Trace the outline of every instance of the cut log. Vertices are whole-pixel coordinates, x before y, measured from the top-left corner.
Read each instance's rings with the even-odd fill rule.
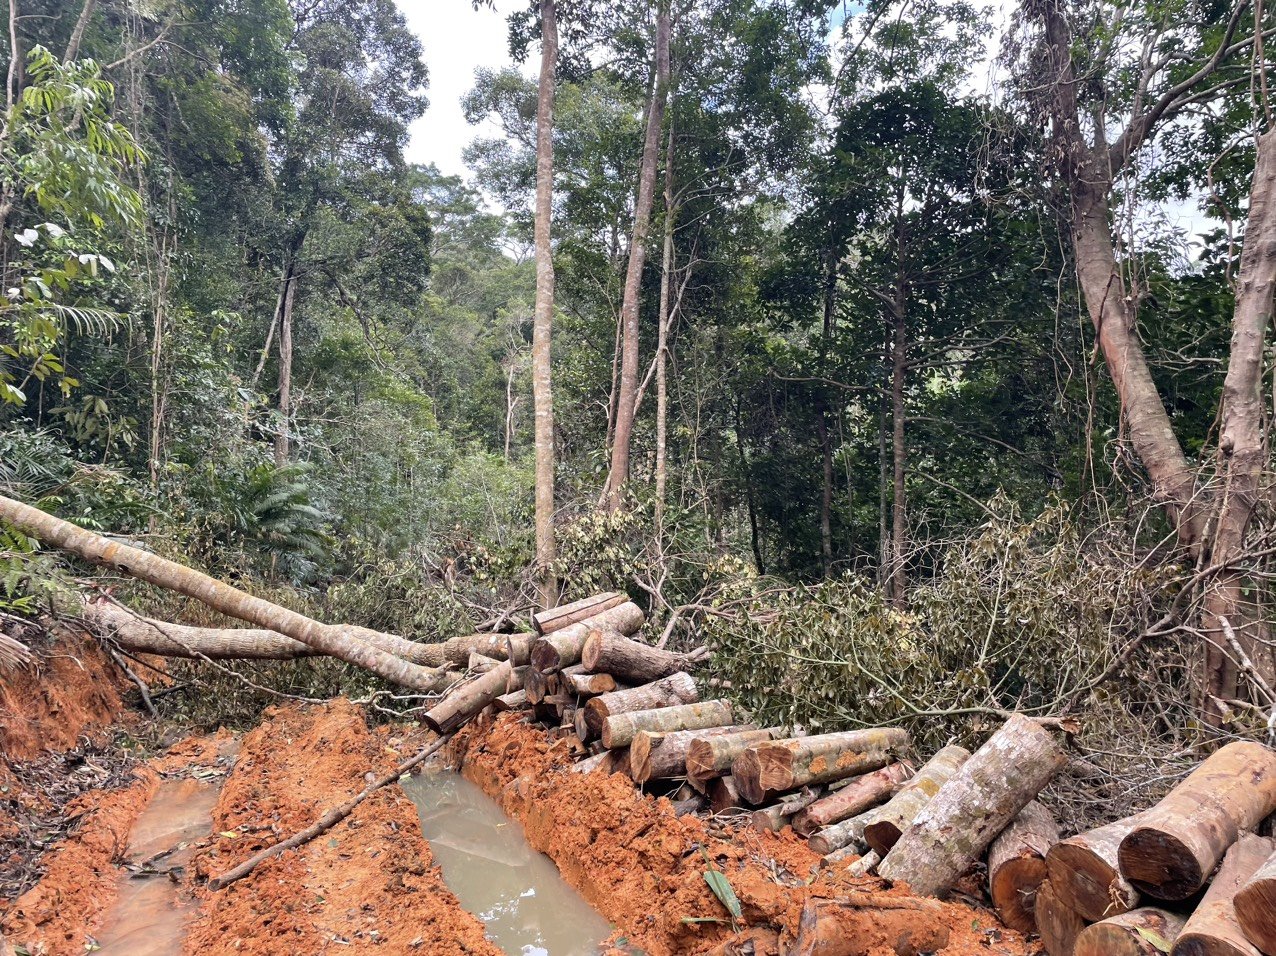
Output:
[[[528,701],[532,704],[541,704],[550,693],[549,680],[550,675],[532,665],[524,682],[524,688],[527,694]]]
[[[750,804],[761,805],[779,794],[810,783],[825,783],[878,769],[890,762],[893,754],[908,745],[908,732],[897,728],[874,728],[869,729],[767,742],[746,749],[733,761],[732,772],[741,796]]]
[[[584,696],[594,696],[611,692],[617,689],[617,682],[612,675],[604,673],[582,673],[580,674],[563,674],[564,679],[574,693]]]
[[[1263,956],[1260,948],[1248,938],[1238,919],[1234,900],[1240,889],[1250,881],[1276,849],[1276,844],[1271,839],[1243,833],[1236,843],[1229,849],[1202,900],[1188,920],[1174,945],[1173,956]]]
[[[943,950],[948,944],[950,931],[944,920],[942,908],[933,901],[875,893],[852,893],[836,900],[809,900],[803,908],[795,941],[785,952],[793,956],[868,956],[884,951],[883,940],[898,956],[911,956]]]
[[[625,682],[638,684],[651,682],[694,667],[697,657],[680,654],[635,641],[613,629],[595,628],[591,630],[583,645],[580,661],[588,671],[608,673]]]
[[[611,715],[604,721],[600,735],[604,745],[611,749],[629,745],[638,731],[665,733],[683,730],[696,730],[733,725],[732,704],[728,701],[720,699],[649,710],[636,711]]]
[[[877,866],[881,860],[881,856],[875,851],[869,851],[850,865],[847,869],[849,875],[856,878],[861,878],[870,874]]]
[[[709,808],[708,798],[695,792],[692,796],[674,801],[672,803],[676,818],[700,812]]]
[[[661,733],[657,732],[640,731],[635,734],[630,746],[632,775],[636,783],[654,779],[665,779],[681,777],[686,774],[686,760],[689,748],[695,741],[735,734],[750,728],[749,724]]]
[[[499,665],[501,661],[484,655],[477,652],[471,652],[467,664],[467,670],[471,673],[478,674],[485,673]]]
[[[499,712],[521,709],[529,705],[525,689],[520,689],[497,697],[493,702],[494,709]]]
[[[554,608],[533,613],[531,620],[533,631],[539,635],[546,635],[589,618],[624,603],[629,599],[624,593],[612,591],[596,595],[558,606]]]
[[[864,830],[864,841],[884,858],[898,841],[901,835],[917,818],[922,810],[970,757],[970,753],[960,746],[950,745],[940,750],[884,805],[872,811]]]
[[[914,893],[925,896],[944,896],[955,882],[980,857],[993,840],[1062,767],[1068,759],[1052,732],[1040,723],[1016,713],[1001,727],[958,771],[922,811],[877,869],[882,878],[909,884]]]
[[[530,652],[532,665],[546,673],[553,673],[563,668],[580,662],[587,638],[595,629],[603,629],[623,635],[635,633],[645,621],[645,616],[639,607],[631,602],[626,602],[580,622],[571,624],[546,636],[532,640]]]
[[[525,634],[505,635],[506,657],[514,667],[530,665],[530,654],[531,638]]]
[[[735,815],[745,812],[733,779],[729,776],[715,778],[711,781],[708,788],[708,793],[711,811],[715,814],[726,814]]]
[[[789,823],[794,815],[818,799],[822,789],[808,787],[772,806],[754,811],[751,815],[751,825],[759,831],[777,832]]]
[[[1276,809],[1276,752],[1255,742],[1239,741],[1228,744],[1210,756],[1155,806],[1141,815],[1137,826],[1121,841],[1118,853],[1120,869],[1135,889],[1161,900],[1184,900],[1201,888],[1241,831],[1251,830]]]
[[[990,898],[1004,924],[1024,934],[1036,933],[1034,909],[1037,892],[1047,876],[1045,856],[1059,838],[1058,827],[1049,811],[1035,800],[1024,807],[1007,828],[992,842],[988,857],[989,891]]]
[[[629,767],[629,755],[627,747],[614,750],[605,750],[598,754],[589,757],[577,763],[571,767],[572,772],[587,773],[596,770],[606,773],[614,773],[619,772],[628,773]]]
[[[1267,956],[1276,956],[1276,854],[1272,854],[1235,896],[1234,902],[1237,918],[1248,939]]]
[[[512,668],[507,660],[496,668],[453,691],[424,715],[424,722],[439,735],[449,734],[496,699],[518,689],[518,682],[531,676],[532,671]]]
[[[1140,895],[1121,873],[1118,864],[1118,849],[1121,842],[1137,824],[1139,816],[1132,816],[1063,840],[1050,849],[1046,858],[1047,869],[1056,894],[1061,902],[1077,912],[1088,922],[1094,922],[1132,910],[1139,905]]]
[[[586,705],[586,721],[592,736],[600,735],[606,719],[612,715],[692,703],[699,699],[695,680],[687,673],[681,672],[652,683],[604,694],[589,701]]]
[[[822,828],[859,814],[881,803],[896,793],[912,774],[912,769],[906,762],[895,762],[875,771],[851,778],[835,792],[817,801],[794,817],[791,825],[799,835],[808,836]],[[688,764],[690,778],[691,760]]]
[[[1091,924],[1079,934],[1073,949],[1074,956],[1161,956],[1172,951],[1173,945],[1184,925],[1184,919],[1179,915],[1151,907],[1144,907]]]
[[[686,771],[688,782],[702,792],[707,792],[708,781],[729,772],[731,764],[738,755],[753,745],[771,740],[778,736],[778,731],[773,728],[749,731],[694,741],[689,746],[686,758]]]
[[[864,828],[873,819],[871,810],[823,829],[809,838],[808,843],[812,851],[826,857],[842,849],[851,848],[853,852],[862,852],[867,846],[864,840]]]
[[[602,743],[593,741],[593,735],[590,731],[586,719],[586,711],[584,706],[579,706],[574,715],[574,725],[577,736],[584,743],[600,747]]]
[[[1049,956],[1073,956],[1076,940],[1088,923],[1083,917],[1059,898],[1052,879],[1047,879],[1038,890],[1034,904],[1034,914],[1036,930]]]

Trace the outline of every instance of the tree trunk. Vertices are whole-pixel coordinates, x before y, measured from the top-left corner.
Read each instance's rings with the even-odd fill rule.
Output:
[[[751,724],[669,732],[664,733],[644,731],[636,733],[630,746],[632,776],[637,783],[653,779],[669,779],[686,775],[686,763],[689,747],[695,741],[738,734],[743,731],[753,729]]]
[[[579,658],[587,671],[608,673],[622,681],[638,684],[648,683],[694,667],[698,658],[692,655],[680,654],[635,641],[611,630],[592,629],[585,641]]]
[[[1052,879],[1048,879],[1039,887],[1034,904],[1034,915],[1037,933],[1050,956],[1073,956],[1076,940],[1087,924],[1080,914],[1065,904],[1058,896]]]
[[[1216,751],[1154,807],[1140,815],[1138,823],[1120,844],[1118,856],[1121,871],[1136,889],[1160,900],[1183,900],[1201,888],[1241,831],[1251,830],[1276,809],[1276,752],[1254,742],[1236,741]]]
[[[536,634],[544,636],[563,629],[618,606],[628,601],[627,596],[620,592],[605,592],[550,609],[534,613],[531,618],[532,627]]]
[[[78,58],[80,46],[87,26],[91,19],[96,5],[96,0],[84,0],[84,2],[63,55],[62,60],[67,63]]]
[[[801,835],[808,836],[820,829],[862,813],[890,798],[913,774],[912,768],[904,762],[895,762],[880,769],[855,778],[845,787],[817,801],[797,815],[792,824],[795,831]]]
[[[279,427],[275,439],[275,463],[277,468],[282,468],[288,463],[290,456],[290,440],[292,405],[291,387],[293,358],[293,313],[298,282],[295,253],[290,255],[285,272],[282,304],[280,310],[279,345],[278,392]],[[300,242],[295,248],[300,249]]]
[[[864,828],[864,841],[884,858],[898,841],[903,832],[917,819],[923,809],[958,771],[970,757],[970,753],[960,746],[950,745],[940,750],[885,805],[867,813],[870,819]]]
[[[562,628],[547,636],[536,639],[531,645],[530,661],[538,670],[548,674],[580,662],[582,653],[589,635],[597,628],[603,628],[623,634],[632,634],[639,630],[645,621],[645,616],[640,608],[632,602],[626,602]]]
[[[890,597],[897,607],[903,607],[906,602],[907,499],[906,494],[907,451],[905,429],[905,396],[907,351],[906,322],[903,302],[899,301],[894,318],[894,337],[892,355],[892,384],[891,388],[893,489],[890,575],[889,582]],[[900,299],[904,295],[901,279]]]
[[[652,683],[604,694],[589,701],[585,707],[585,721],[592,738],[600,735],[607,719],[614,715],[693,703],[699,699],[695,680],[687,673],[681,672]]]
[[[812,851],[826,857],[834,853],[848,848],[857,853],[868,848],[864,840],[864,828],[873,819],[871,810],[826,827],[809,837],[808,843]]]
[[[1273,853],[1246,882],[1234,898],[1235,911],[1239,922],[1248,939],[1265,954],[1276,954],[1276,853]]]
[[[659,543],[662,532],[667,485],[668,388],[667,384],[668,344],[671,321],[671,291],[674,263],[674,235],[677,210],[674,189],[674,129],[671,121],[666,143],[664,203],[665,211],[656,364],[657,409],[656,414],[655,525]]]
[[[1055,893],[1061,902],[1091,923],[1132,910],[1139,905],[1140,895],[1121,873],[1118,863],[1118,850],[1121,842],[1138,823],[1138,816],[1133,816],[1066,839],[1052,847],[1045,859]]]
[[[1037,722],[1016,713],[959,770],[924,809],[879,866],[879,875],[895,882],[906,882],[918,895],[937,896],[946,894],[956,880],[979,858],[992,841],[1041,790],[1068,760],[1052,733]]]
[[[854,893],[836,900],[808,900],[803,909],[795,942],[785,952],[793,956],[868,956],[883,952],[882,940],[889,940],[888,947],[901,956],[910,956],[941,951],[948,945],[950,932],[940,906],[932,901],[880,894]]]
[[[709,781],[726,773],[737,756],[751,746],[774,739],[778,732],[773,729],[765,729],[742,732],[720,737],[693,740],[689,746],[686,759],[686,771],[688,782],[699,791],[706,792]]]
[[[349,626],[327,625],[250,595],[203,574],[150,553],[106,539],[39,510],[0,495],[0,518],[40,540],[98,566],[106,567],[193,598],[219,612],[291,637],[314,649],[370,671],[391,682],[426,694],[443,687],[448,679],[441,669],[426,669],[372,646],[368,639],[391,638],[396,647],[401,638]]]
[[[1010,825],[991,845],[988,858],[989,896],[1003,923],[1009,927],[1027,935],[1037,932],[1034,908],[1038,890],[1047,877],[1046,854],[1059,838],[1058,827],[1049,811],[1035,800],[1025,807]]]
[[[1202,900],[1186,923],[1174,947],[1175,956],[1262,956],[1261,951],[1246,935],[1238,921],[1234,900],[1238,892],[1264,864],[1275,848],[1272,840],[1250,834],[1242,834],[1239,840],[1229,849]]]
[[[498,698],[519,689],[520,674],[506,661],[487,673],[453,691],[424,715],[423,720],[429,728],[441,735],[449,734]],[[522,675],[524,679],[532,675],[529,671]]]
[[[614,714],[605,719],[601,732],[602,743],[609,749],[629,746],[639,731],[664,732],[705,729],[730,726],[733,722],[732,705],[728,700],[715,700],[642,711]]]
[[[556,555],[554,532],[554,416],[552,396],[551,349],[555,279],[551,242],[553,183],[553,117],[558,40],[555,0],[540,0],[542,48],[537,110],[536,187],[534,232],[536,280],[532,356],[535,458],[535,519],[536,565],[542,607],[551,608],[557,603],[558,587],[553,568]]]
[[[670,0],[658,0],[655,43],[655,73],[648,115],[639,175],[639,184],[621,309],[622,339],[621,367],[610,468],[605,491],[605,505],[609,510],[618,507],[629,475],[631,444],[637,398],[639,357],[639,299],[654,197],[660,140],[669,82],[670,64]]]
[[[1107,919],[1088,927],[1078,935],[1073,951],[1074,956],[1162,956],[1171,950],[1184,925],[1184,917],[1154,908],[1146,907]]]
[[[909,739],[907,732],[897,728],[875,728],[871,729],[813,736],[760,744],[741,753],[732,764],[732,774],[742,797],[754,806],[766,803],[776,795],[810,783],[826,783],[885,767],[894,753],[907,746]]]

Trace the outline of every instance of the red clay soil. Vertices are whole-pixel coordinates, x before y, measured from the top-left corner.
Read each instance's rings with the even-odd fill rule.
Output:
[[[651,956],[703,952],[772,954],[790,952],[808,900],[851,898],[863,906],[843,914],[839,936],[857,938],[862,956],[895,956],[902,923],[919,923],[918,915],[891,907],[917,905],[902,886],[890,889],[873,877],[854,879],[844,871],[821,868],[822,859],[788,828],[776,835],[745,827],[728,834],[693,816],[676,817],[669,801],[642,795],[625,775],[564,773],[573,758],[565,740],[550,744],[543,732],[521,722],[518,714],[503,714],[494,721],[481,721],[459,732],[452,753],[464,773],[522,823],[531,845],[553,858],[563,875],[600,913],[620,927],[627,940]],[[992,912],[953,901],[942,905],[932,920],[948,929],[949,943],[939,951],[947,956],[1023,956],[1041,951],[1018,934],[1001,926]],[[737,934],[705,879],[706,855],[727,877],[742,906],[746,930]]]
[[[475,954],[495,956],[500,952],[484,938],[482,923],[464,911],[443,882],[420,830],[416,809],[397,786],[378,791],[342,822],[303,847],[262,864],[250,876],[216,893],[205,889],[202,878],[223,873],[257,851],[310,825],[327,810],[364,789],[366,773],[381,774],[410,755],[422,741],[368,731],[362,711],[345,700],[311,708],[284,707],[268,711],[260,725],[244,737],[238,762],[225,783],[214,816],[214,842],[194,860],[201,909],[187,937],[183,952],[211,956],[377,952],[385,956]]]

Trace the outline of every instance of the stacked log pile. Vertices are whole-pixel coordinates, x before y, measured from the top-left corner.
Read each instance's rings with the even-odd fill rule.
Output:
[[[808,735],[757,726],[693,675],[707,652],[677,653],[646,643],[640,636],[644,613],[621,595],[607,593],[533,616],[533,634],[509,636],[499,661],[477,649],[470,654],[470,679],[446,695],[424,718],[438,733],[447,733],[485,708],[523,711],[580,755],[573,771],[619,773],[675,802],[676,812],[710,814],[769,831],[790,827],[831,865],[905,884],[918,896],[946,896],[960,878],[985,863],[988,896],[1007,927],[1039,937],[1050,956],[1170,953],[1182,956],[1276,956],[1276,843],[1252,833],[1276,808],[1276,752],[1256,743],[1231,743],[1207,759],[1159,804],[1139,815],[1061,840],[1051,813],[1035,798],[1067,761],[1061,738],[1075,727],[1013,714],[974,753],[949,745],[926,760],[913,760],[907,732],[893,727]]]

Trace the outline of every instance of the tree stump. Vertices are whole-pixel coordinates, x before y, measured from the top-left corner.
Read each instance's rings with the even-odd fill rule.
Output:
[[[872,811],[863,832],[864,841],[884,858],[899,839],[904,830],[910,826],[929,802],[971,756],[965,748],[953,745],[940,750],[884,805]]]
[[[1025,934],[1036,933],[1034,910],[1036,896],[1047,875],[1046,854],[1059,839],[1058,827],[1048,810],[1035,800],[1025,807],[991,845],[988,858],[989,890],[991,901],[1005,925]]]

